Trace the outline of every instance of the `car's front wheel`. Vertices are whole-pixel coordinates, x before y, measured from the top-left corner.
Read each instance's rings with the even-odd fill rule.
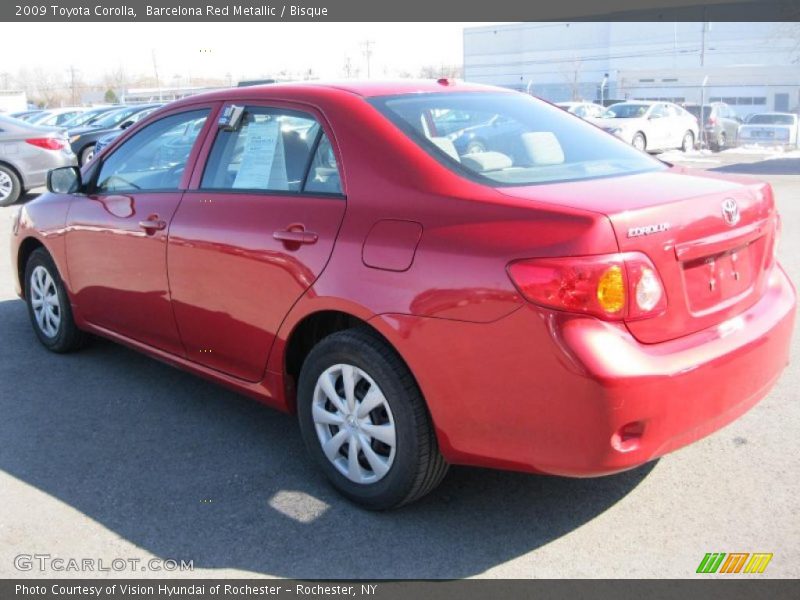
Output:
[[[74,322],[69,300],[64,286],[54,262],[50,256],[42,247],[33,251],[27,262],[25,272],[25,293],[30,319],[37,337],[44,346],[53,352],[64,353],[78,349],[84,345],[88,335],[77,328]]]
[[[376,510],[392,508],[414,501],[434,489],[444,477],[448,466],[440,453],[425,402],[407,366],[382,339],[367,330],[349,330],[331,334],[312,349],[302,367],[298,388],[298,415],[303,438],[310,453],[339,492],[364,507]]]
[[[646,151],[647,147],[646,139],[643,133],[637,132],[632,139],[632,143],[633,147],[641,151]]]

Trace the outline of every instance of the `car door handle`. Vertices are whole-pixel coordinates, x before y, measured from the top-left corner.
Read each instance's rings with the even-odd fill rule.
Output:
[[[287,229],[273,232],[273,238],[284,243],[295,244],[313,244],[317,242],[319,237],[317,233],[308,231],[298,227],[297,228],[291,227]]]
[[[167,225],[166,221],[159,218],[158,215],[150,215],[147,219],[139,222],[139,227],[143,229],[149,233],[154,231],[161,230],[165,229]]]

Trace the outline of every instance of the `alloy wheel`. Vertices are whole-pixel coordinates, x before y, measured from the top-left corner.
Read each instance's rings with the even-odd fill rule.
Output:
[[[55,281],[45,267],[37,266],[33,271],[30,278],[31,303],[37,325],[42,333],[49,338],[53,338],[57,336],[61,322],[62,313]]]
[[[13,183],[10,176],[6,173],[0,170],[0,202],[1,202],[8,198],[12,194],[13,190]]]
[[[345,364],[337,364],[328,368],[319,376],[314,390],[312,406],[312,417],[319,442],[326,457],[341,474],[357,484],[372,484],[382,479],[391,469],[396,454],[396,429],[393,415],[386,398],[376,382],[364,371],[356,366]]]

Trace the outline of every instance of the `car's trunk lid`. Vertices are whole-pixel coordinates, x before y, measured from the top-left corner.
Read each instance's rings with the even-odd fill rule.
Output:
[[[605,214],[611,222],[621,252],[638,251],[648,255],[657,268],[667,295],[667,309],[660,315],[627,322],[628,329],[641,342],[654,343],[676,338],[704,329],[736,316],[757,301],[764,291],[767,270],[771,265],[775,231],[774,203],[770,187],[759,183],[691,172],[675,168],[666,171],[564,184],[506,188],[505,193],[524,196],[540,201],[580,207]]]

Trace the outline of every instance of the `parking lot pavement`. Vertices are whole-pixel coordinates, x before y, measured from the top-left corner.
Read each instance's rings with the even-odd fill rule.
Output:
[[[736,422],[708,438],[642,468],[607,478],[573,480],[454,467],[440,488],[422,501],[398,511],[376,514],[362,511],[344,501],[327,486],[305,455],[295,421],[206,382],[111,343],[99,340],[81,353],[64,356],[49,354],[35,340],[22,302],[14,298],[6,242],[13,208],[0,210],[0,413],[0,577],[44,576],[164,576],[165,572],[130,570],[95,573],[16,571],[13,558],[20,554],[48,554],[54,557],[101,560],[162,558],[194,561],[194,576],[272,576],[305,578],[612,577],[691,577],[706,552],[773,552],[765,577],[800,577],[800,402],[800,369],[794,361],[769,397]],[[727,171],[757,171],[773,183],[785,223],[780,255],[793,280],[800,280],[800,157],[780,165],[740,155],[709,164],[686,161],[688,165]]]

